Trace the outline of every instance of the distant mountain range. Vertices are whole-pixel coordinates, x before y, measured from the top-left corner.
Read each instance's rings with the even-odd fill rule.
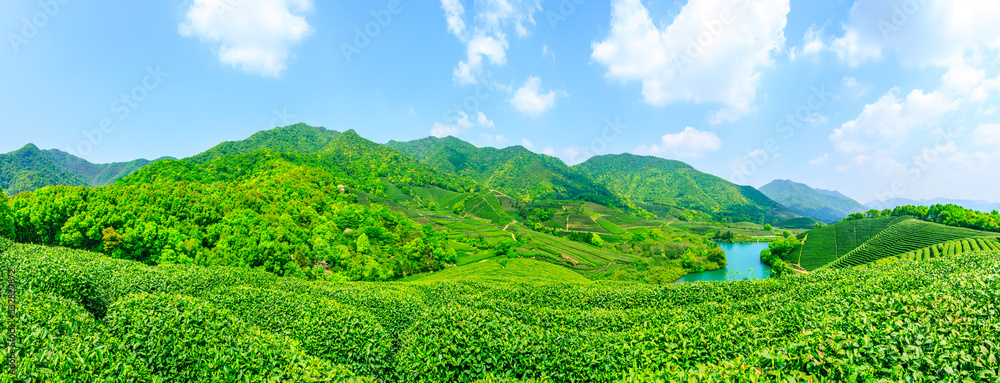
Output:
[[[532,152],[520,146],[499,149],[488,147],[480,148],[454,137],[438,138],[431,137],[407,142],[391,141],[383,146],[363,138],[353,131],[340,132],[298,124],[259,132],[244,140],[222,143],[202,153],[180,161],[169,161],[157,168],[172,169],[212,166],[220,159],[251,155],[262,151],[292,156],[291,162],[332,169],[355,181],[359,185],[347,185],[369,193],[384,194],[391,189],[405,191],[412,186],[436,187],[461,192],[493,189],[520,200],[583,200],[638,213],[642,212],[641,208],[661,217],[674,216],[710,217],[716,220],[764,222],[771,223],[801,217],[751,187],[736,185],[718,177],[703,173],[682,162],[627,154],[599,156],[571,168],[558,158]],[[0,186],[11,195],[49,185],[66,185],[103,186],[129,175],[152,162],[145,160],[111,164],[94,164],[57,150],[42,151],[31,144],[22,149],[0,157]],[[237,164],[252,157],[224,161],[218,166],[232,166],[232,176],[239,176],[247,170]],[[153,182],[158,172],[139,172],[130,182]],[[165,173],[189,176],[197,173],[176,170]],[[702,212],[693,216],[685,212]]]
[[[838,222],[854,213],[867,211],[869,208],[850,198],[836,191],[811,188],[807,185],[787,180],[776,180],[758,189],[773,200],[783,205],[793,212],[816,219],[823,222],[830,223]]]
[[[134,161],[105,164],[94,164],[68,153],[53,149],[41,150],[33,144],[29,144],[18,150],[0,155],[0,186],[7,195],[15,195],[24,191],[31,191],[45,186],[56,185],[97,187],[110,184],[153,162],[145,159],[139,159]]]
[[[1000,210],[1000,203],[989,202],[987,201],[964,200],[941,198],[917,200],[902,198],[895,198],[884,201],[873,201],[866,204],[867,207],[881,210],[884,209],[892,209],[898,206],[914,205],[915,206],[929,206],[938,204],[943,205],[951,204],[974,210],[988,213],[994,210]]]

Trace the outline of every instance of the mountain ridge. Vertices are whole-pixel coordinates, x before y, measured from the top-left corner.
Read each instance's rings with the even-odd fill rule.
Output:
[[[736,185],[719,177],[699,171],[692,166],[680,161],[626,153],[593,157],[575,167],[621,196],[637,203],[642,202],[702,211],[716,220],[728,219],[735,221],[743,220],[753,222],[778,221],[800,217],[750,186]]]
[[[165,157],[154,160],[139,159],[127,162],[118,162],[102,164],[96,164],[57,149],[42,150],[30,142],[20,149],[0,155],[0,187],[7,195],[15,195],[21,192],[34,190],[52,185],[97,187],[111,184],[149,164],[169,157]]]
[[[837,191],[819,189],[813,188],[805,184],[794,182],[790,180],[775,180],[757,189],[770,198],[783,205],[793,212],[828,223],[838,222],[851,214],[866,211],[867,207]]]

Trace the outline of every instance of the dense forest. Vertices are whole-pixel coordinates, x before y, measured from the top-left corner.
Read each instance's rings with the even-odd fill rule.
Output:
[[[378,192],[378,177],[359,184],[327,156],[281,154],[263,151],[249,154],[225,157],[205,165],[181,161],[160,161],[111,186],[94,188],[56,186],[20,194],[11,200],[17,242],[56,245],[101,252],[118,258],[135,260],[151,264],[186,263],[260,268],[281,275],[296,275],[322,279],[383,280],[439,269],[454,258],[454,251],[446,247],[441,235],[381,206],[361,206],[354,203],[356,195],[347,192],[349,187],[363,187],[372,192]]]

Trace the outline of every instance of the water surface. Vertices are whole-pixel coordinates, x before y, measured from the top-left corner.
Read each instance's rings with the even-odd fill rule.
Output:
[[[679,279],[677,283],[701,281],[728,281],[757,278],[761,279],[768,278],[771,272],[771,268],[761,263],[759,255],[762,250],[768,248],[768,243],[756,243],[734,244],[718,242],[719,247],[725,251],[729,265],[718,270],[687,274]]]

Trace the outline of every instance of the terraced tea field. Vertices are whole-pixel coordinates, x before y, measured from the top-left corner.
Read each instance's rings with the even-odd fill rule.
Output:
[[[997,237],[997,233],[992,233],[946,226],[917,220],[910,217],[892,217],[886,218],[868,219],[844,222],[816,229],[799,236],[806,243],[786,256],[787,261],[799,264],[806,270],[814,270],[824,268],[839,268],[855,266],[874,262],[884,258],[895,257],[927,248],[929,252],[931,247],[953,241],[968,239],[978,244],[977,238]],[[970,246],[966,252],[981,250]]]
[[[993,238],[969,238],[947,242],[905,253],[896,257],[900,259],[920,261],[924,261],[942,257],[957,255],[971,252],[986,251],[993,251],[1000,252],[1000,236]]]

